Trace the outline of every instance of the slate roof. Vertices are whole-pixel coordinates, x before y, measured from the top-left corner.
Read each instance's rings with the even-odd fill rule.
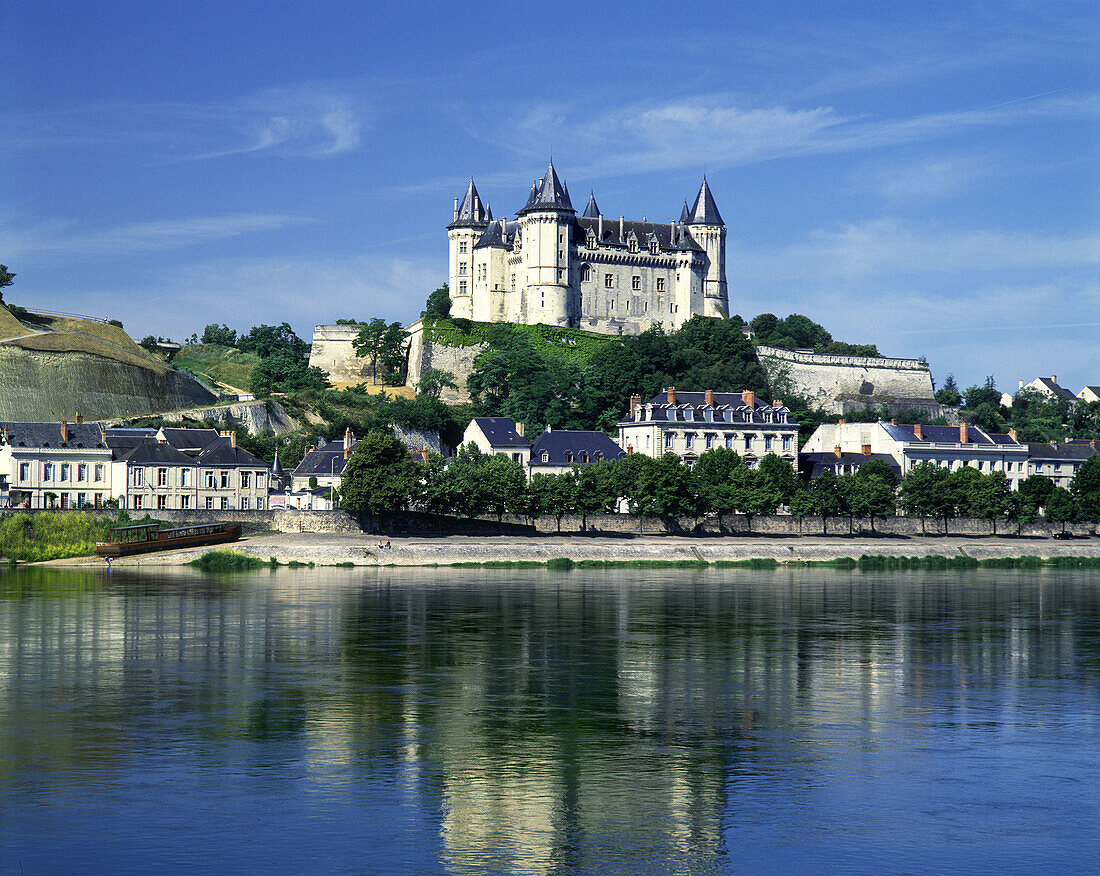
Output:
[[[1001,433],[985,433],[991,440],[994,444],[1018,447],[1023,447],[1023,444],[1007,434]]]
[[[284,471],[279,459],[278,450],[276,449],[274,461],[272,468],[271,469],[273,475],[280,476],[284,475]]]
[[[202,428],[198,429],[167,427],[163,427],[161,431],[167,443],[180,450],[198,452],[221,437],[217,429],[208,429]]]
[[[293,477],[332,475],[341,475],[347,462],[343,454],[344,449],[342,440],[328,442],[320,447],[305,454],[302,460],[293,472]],[[355,442],[352,446],[353,451],[359,442]]]
[[[157,430],[150,428],[128,427],[106,427],[105,432],[107,446],[116,452],[116,456],[120,458],[127,451],[137,446],[147,439],[155,438]]]
[[[1100,397],[1100,385],[1085,385],[1082,390],[1078,397],[1086,391],[1086,390],[1090,392],[1095,396]]]
[[[474,419],[492,447],[528,447],[532,444],[528,439],[517,432],[515,422],[509,417],[479,417]]]
[[[556,210],[571,213],[575,212],[571,204],[567,189],[559,179],[551,161],[548,167],[546,174],[537,186],[533,185],[531,193],[525,206],[519,211],[518,215],[540,210]]]
[[[601,459],[616,459],[627,455],[606,433],[597,431],[547,430],[537,437],[531,446],[531,467],[548,466],[580,465],[591,464]],[[542,456],[544,452],[549,456],[544,463]],[[587,462],[583,456],[587,452]]]
[[[0,429],[6,428],[8,432],[8,444],[14,447],[41,447],[73,449],[78,448],[95,448],[104,449],[109,446],[104,442],[103,431],[99,423],[68,424],[69,441],[62,441],[61,423],[11,422],[0,422]]]
[[[702,251],[701,247],[692,239],[684,225],[678,223],[674,228],[672,223],[624,220],[621,235],[619,220],[610,220],[605,215],[603,225],[603,237],[597,240],[598,244],[627,247],[632,231],[642,252],[647,251],[650,234],[656,237],[660,249],[666,251],[693,250]],[[573,242],[580,246],[585,244],[589,231],[599,235],[599,220],[580,216],[574,227]],[[578,257],[583,259],[583,253],[579,253]]]
[[[458,216],[447,228],[470,227],[483,227],[487,221],[485,211],[472,177],[460,206]]]
[[[680,223],[686,225],[691,223],[691,213],[685,198],[680,218]]]
[[[902,475],[901,468],[893,457],[888,454],[868,454],[849,452],[844,452],[839,458],[832,452],[823,452],[819,453],[799,453],[799,471],[806,471],[814,478],[819,477],[827,470],[835,470],[838,464],[846,469],[851,466],[855,466],[857,470],[864,464],[875,459],[885,462],[900,479]]]
[[[590,196],[583,212],[582,216],[586,218],[597,218],[601,215],[594,196],[594,192],[590,192]]]
[[[202,466],[224,468],[236,468],[243,467],[268,469],[268,465],[249,452],[239,447],[234,446],[231,439],[227,437],[218,437],[194,457],[195,463]]]
[[[722,226],[724,223],[719,212],[705,176],[691,211],[691,224],[717,225]]]
[[[1043,443],[1027,443],[1029,459],[1057,461],[1082,461],[1099,452],[1088,443],[1074,443],[1057,444]]]
[[[686,410],[691,409],[707,409],[705,392],[687,392],[675,390],[675,403],[669,404],[666,391],[656,395],[642,405],[652,405],[652,416],[644,422],[666,422],[682,424],[686,427],[704,427],[713,424],[735,423],[739,425],[772,427],[777,426],[797,428],[799,424],[791,419],[789,410],[785,406],[777,408],[759,398],[754,398],[752,420],[745,420],[744,416],[748,409],[741,393],[713,393],[712,421],[686,418]],[[787,423],[766,422],[764,416],[768,412],[782,412],[788,415]],[[620,427],[636,423],[627,413],[619,423]]]
[[[1057,384],[1054,380],[1044,377],[1039,377],[1032,383],[1038,383],[1048,391],[1057,397],[1059,397],[1072,400],[1076,398],[1073,393]]]
[[[130,464],[148,464],[186,466],[191,467],[197,464],[195,459],[171,445],[154,439],[146,439],[125,453],[119,458]]]
[[[890,423],[880,424],[894,440],[910,443],[960,443],[960,431],[958,426],[938,426],[926,425],[922,426],[922,439],[916,438],[913,425],[894,425]],[[985,433],[975,425],[969,423],[968,432],[968,443],[975,445],[992,445],[996,443]]]

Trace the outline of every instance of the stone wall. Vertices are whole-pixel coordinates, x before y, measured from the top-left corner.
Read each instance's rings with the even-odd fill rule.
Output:
[[[162,372],[82,352],[52,352],[29,350],[9,345],[0,345],[0,420],[36,421],[45,422],[72,420],[78,410],[87,420],[146,415],[213,403],[216,397],[188,375],[172,370]]]
[[[406,385],[413,387],[428,368],[434,368],[450,372],[454,377],[457,389],[453,390],[447,389],[440,395],[443,401],[450,404],[467,403],[470,399],[466,386],[466,380],[472,372],[474,359],[487,346],[483,344],[459,347],[452,347],[437,343],[425,343],[422,321],[418,319],[405,329],[410,333],[409,342],[408,373]]]
[[[935,401],[929,364],[921,360],[828,355],[791,351],[759,345],[757,354],[771,381],[781,385],[787,381],[793,391],[805,397],[829,413],[840,414],[870,406],[878,408],[886,403],[892,416],[907,408],[919,408],[934,418],[943,415],[942,407]]]
[[[223,425],[244,427],[254,436],[265,432],[274,435],[280,435],[300,429],[300,424],[286,412],[276,400],[259,401],[234,403],[166,412],[162,414],[163,419],[174,422],[186,419],[214,422]]]
[[[369,383],[371,379],[369,359],[357,356],[352,342],[357,336],[361,327],[357,325],[317,325],[314,330],[309,361],[309,365],[319,367],[328,373],[330,382],[340,388],[356,385],[360,383]]]

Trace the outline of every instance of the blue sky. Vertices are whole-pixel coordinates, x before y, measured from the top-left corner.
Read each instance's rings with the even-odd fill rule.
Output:
[[[0,260],[20,275],[6,297],[18,304],[120,317],[131,334],[185,337],[212,321],[239,327],[286,320],[308,339],[313,325],[345,317],[411,320],[428,292],[446,278],[446,224],[470,174],[498,216],[518,210],[550,154],[580,204],[592,187],[605,215],[673,219],[706,172],[728,228],[728,281],[733,312],[806,313],[846,341],[875,342],[886,355],[927,356],[939,381],[952,371],[964,386],[993,373],[1002,389],[1051,372],[1072,389],[1100,382],[1100,176],[1098,158],[1100,6],[1094,3],[776,3],[407,4],[228,2],[7,2],[2,6],[4,123],[0,137]]]

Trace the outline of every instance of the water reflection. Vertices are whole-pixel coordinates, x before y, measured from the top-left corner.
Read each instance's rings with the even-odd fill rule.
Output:
[[[1055,572],[914,573],[689,571],[550,572],[407,570],[283,570],[221,579],[173,570],[153,579],[123,572],[20,570],[0,575],[0,863],[69,869],[76,860],[94,870],[155,860],[189,868],[351,869],[523,873],[817,868],[873,872],[927,864],[941,848],[945,867],[995,861],[1008,870],[1041,861],[1071,866],[1095,842],[1100,640],[1100,596],[1090,573]]]

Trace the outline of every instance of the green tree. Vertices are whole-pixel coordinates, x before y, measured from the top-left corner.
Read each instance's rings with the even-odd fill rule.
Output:
[[[439,399],[444,389],[457,389],[453,372],[434,368],[425,369],[416,385],[417,392],[435,399]]]
[[[254,365],[249,378],[249,390],[258,397],[267,397],[274,392],[315,391],[324,390],[328,385],[328,374],[317,366],[310,366],[307,359],[293,355],[286,351],[278,351]]]
[[[695,517],[699,510],[699,497],[696,482],[690,471],[675,454],[665,454],[652,465],[644,467],[638,477],[632,504],[641,516],[668,518]]]
[[[1080,519],[1085,521],[1094,522],[1100,521],[1100,454],[1094,454],[1087,459],[1078,470],[1071,486],[1072,495],[1077,505]]]
[[[409,334],[398,321],[388,324],[382,337],[378,357],[384,368],[383,380],[390,385],[396,385],[404,382],[402,373],[404,368],[407,350],[406,344]]]
[[[1080,508],[1072,493],[1064,487],[1056,487],[1051,494],[1045,510],[1047,519],[1054,523],[1061,523],[1061,533],[1065,533],[1067,523],[1074,522],[1080,518]]]
[[[576,510],[578,490],[578,481],[572,472],[556,474],[537,473],[531,478],[530,491],[537,499],[537,505],[539,512],[554,515],[558,530],[560,533],[562,517]]]
[[[898,479],[895,473],[885,461],[875,459],[863,464],[854,475],[857,495],[855,499],[858,516],[869,520],[871,532],[875,533],[875,517],[894,516],[897,508],[897,487]]]
[[[808,490],[814,513],[821,517],[823,535],[827,533],[827,526],[829,518],[836,516],[843,510],[841,491],[838,478],[832,470],[827,470],[819,477],[811,481]]]
[[[768,453],[761,459],[758,468],[779,497],[779,505],[787,504],[800,487],[800,481],[791,462],[773,453]]]
[[[298,358],[308,359],[309,345],[296,334],[288,323],[284,322],[277,326],[262,324],[251,328],[249,332],[238,339],[237,346],[241,351],[253,353],[263,359],[279,353]]]
[[[1010,494],[1008,506],[1006,512],[1006,516],[1009,521],[1017,525],[1017,538],[1022,534],[1022,526],[1034,522],[1039,516],[1038,508],[1030,496],[1018,490]]]
[[[991,522],[994,536],[997,536],[997,521],[1008,516],[1011,506],[1011,485],[1004,472],[998,471],[981,476],[981,480],[976,485],[976,492],[971,503],[972,511],[978,516]]]
[[[720,527],[724,517],[736,511],[731,478],[734,470],[744,467],[743,459],[732,449],[720,447],[704,451],[699,457],[692,470],[695,477],[703,511],[717,515]]]
[[[1037,509],[1045,507],[1055,486],[1052,480],[1044,475],[1034,474],[1019,483],[1018,493]]]
[[[801,536],[802,530],[802,524],[805,517],[813,515],[816,510],[816,504],[813,496],[811,492],[804,488],[800,488],[792,498],[789,504],[790,513],[799,521],[799,533]]]
[[[369,432],[359,442],[348,460],[341,481],[341,491],[344,507],[356,512],[378,515],[407,509],[418,487],[420,472],[404,444],[392,435],[380,432]]]
[[[731,474],[731,479],[733,502],[737,510],[747,518],[750,533],[755,516],[774,514],[782,499],[779,491],[764,471],[742,467],[734,470]]]
[[[574,468],[577,486],[573,509],[582,515],[582,527],[586,529],[588,514],[609,513],[615,510],[619,499],[617,479],[614,474],[619,460],[601,460],[589,465]]]
[[[356,355],[362,358],[369,358],[372,371],[372,382],[378,383],[378,366],[383,347],[383,340],[386,334],[388,327],[384,319],[374,317],[361,327],[356,337],[352,342]]]
[[[223,324],[209,324],[204,329],[201,340],[202,344],[211,344],[231,347],[235,347],[237,343],[237,332]]]
[[[16,274],[9,271],[7,266],[0,264],[0,304],[3,304],[3,289],[12,285]]]
[[[926,461],[915,465],[902,479],[900,490],[900,502],[907,514],[918,516],[922,522],[922,534],[925,530],[925,520],[930,517],[939,517],[943,507],[948,471],[930,462]]]
[[[444,283],[428,295],[425,310],[421,312],[421,317],[442,318],[450,318],[452,301],[450,297],[448,284]]]
[[[1001,393],[997,390],[994,378],[990,374],[982,386],[970,386],[965,393],[965,408],[972,410],[983,404],[989,404],[995,408],[999,407]]]
[[[957,406],[961,404],[962,400],[962,396],[959,390],[953,374],[948,373],[944,386],[935,392],[934,396],[937,402],[943,405],[952,406]]]

